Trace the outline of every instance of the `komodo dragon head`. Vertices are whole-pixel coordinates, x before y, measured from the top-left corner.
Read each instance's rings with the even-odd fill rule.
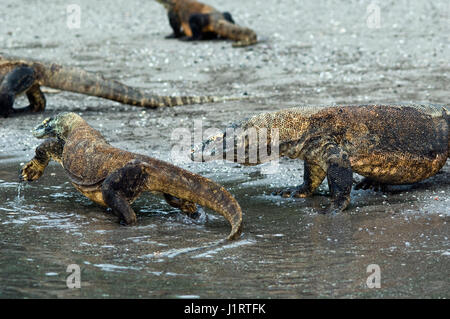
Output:
[[[53,117],[47,118],[39,125],[33,129],[32,133],[36,138],[40,139],[44,139],[54,137],[65,140],[74,127],[85,122],[80,116],[74,113],[69,113],[61,113]]]
[[[279,154],[279,135],[278,128],[267,127],[261,126],[252,119],[245,119],[239,122],[234,123],[229,126],[223,131],[208,138],[199,145],[194,145],[191,149],[191,160],[196,161],[203,162],[223,159],[250,166],[268,162],[277,159]]]

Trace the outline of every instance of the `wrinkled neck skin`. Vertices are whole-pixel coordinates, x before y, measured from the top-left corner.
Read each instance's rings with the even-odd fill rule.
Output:
[[[249,166],[265,163],[276,159],[281,156],[287,156],[293,158],[302,158],[305,144],[310,137],[309,131],[310,125],[309,114],[301,114],[299,110],[286,110],[278,112],[268,113],[255,116],[240,123],[232,125],[223,133],[219,136],[214,136],[210,138],[202,144],[203,161],[207,161],[221,159],[232,161]],[[193,154],[201,150],[195,149]]]
[[[310,125],[309,115],[314,111],[299,109],[290,109],[269,113],[259,115],[252,118],[244,125],[244,130],[248,130],[255,127],[259,134],[267,134],[267,143],[260,135],[258,143],[260,150],[267,146],[268,150],[272,147],[276,147],[280,156],[287,156],[293,158],[301,158],[306,140],[310,137],[309,131]],[[270,156],[267,160],[260,161],[263,163],[271,160]]]
[[[71,114],[59,120],[58,120],[57,124],[54,129],[54,132],[57,138],[66,142],[69,137],[76,131],[80,129],[91,130],[93,129],[88,125],[86,121],[79,116],[75,114]]]

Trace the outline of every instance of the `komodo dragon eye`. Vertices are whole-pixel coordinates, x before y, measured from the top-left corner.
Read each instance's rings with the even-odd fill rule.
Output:
[[[42,126],[46,128],[50,128],[52,126],[54,119],[52,118],[48,118],[44,120],[41,125]]]

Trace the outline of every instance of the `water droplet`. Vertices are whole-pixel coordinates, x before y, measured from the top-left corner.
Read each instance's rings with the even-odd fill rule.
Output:
[[[25,187],[25,183],[18,183],[17,188],[17,195],[15,200],[15,204],[17,205],[21,205],[24,199],[23,191]]]

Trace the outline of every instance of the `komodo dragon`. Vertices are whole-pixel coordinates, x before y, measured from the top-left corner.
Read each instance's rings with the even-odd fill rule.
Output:
[[[233,46],[238,47],[252,45],[257,43],[257,35],[253,30],[236,25],[230,13],[226,12],[221,12],[210,6],[194,0],[155,0],[164,6],[168,12],[169,22],[174,32],[166,38],[178,38],[190,40],[201,40],[214,38],[218,36],[230,39],[234,41]]]
[[[194,217],[197,209],[195,203],[210,208],[225,217],[232,227],[228,239],[237,239],[242,231],[242,212],[238,203],[228,191],[210,180],[168,163],[150,157],[121,150],[110,145],[99,132],[89,126],[85,120],[75,113],[62,113],[54,117],[46,119],[32,131],[34,136],[45,141],[36,148],[36,153],[33,159],[24,165],[20,173],[21,180],[32,181],[39,179],[42,175],[50,160],[54,160],[62,165],[75,188],[88,198],[100,205],[109,207],[119,217],[121,222],[127,224],[134,224],[136,220],[136,215],[130,205],[143,192],[162,192],[165,199],[171,206],[179,208],[189,216]]]
[[[330,205],[322,213],[341,212],[349,205],[353,171],[365,177],[354,189],[376,189],[387,184],[411,184],[435,175],[445,164],[450,154],[449,128],[450,124],[450,107],[430,104],[424,105],[413,105],[380,105],[342,106],[322,108],[310,107],[299,107],[258,115],[231,126],[230,130],[242,129],[241,134],[220,134],[212,137],[193,149],[192,160],[203,161],[226,158],[235,162],[239,160],[238,154],[243,154],[241,163],[245,165],[254,165],[274,159],[273,145],[278,145],[278,155],[304,160],[304,180],[302,186],[272,193],[286,197],[306,197],[311,195],[327,176],[331,199]],[[250,140],[248,133],[253,128],[259,135],[267,131],[266,145]],[[254,144],[259,150],[251,163],[249,148]]]
[[[40,88],[42,86],[99,97],[131,105],[152,108],[167,106],[172,106],[218,102],[236,99],[232,97],[196,96],[160,96],[148,94],[139,89],[127,86],[117,81],[104,79],[102,75],[85,71],[77,68],[67,67],[52,63],[47,63],[26,59],[4,56],[0,55],[0,116],[7,117],[13,113],[34,112],[44,111],[46,104],[46,100]],[[29,106],[17,109],[13,108],[15,98],[22,93],[26,94],[30,104]]]

